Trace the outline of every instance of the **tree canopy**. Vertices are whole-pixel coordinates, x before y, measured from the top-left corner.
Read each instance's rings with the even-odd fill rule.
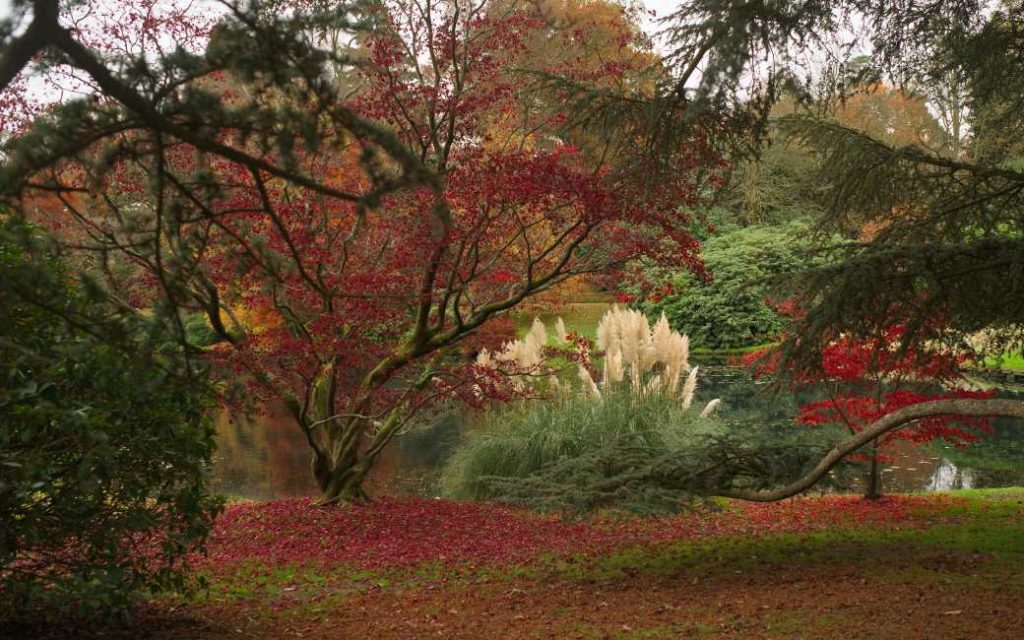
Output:
[[[820,226],[823,233],[848,232],[851,218],[874,228],[870,238],[851,238],[840,261],[795,280],[792,287],[811,303],[788,347],[801,366],[814,366],[816,351],[844,332],[873,337],[892,324],[906,324],[903,347],[937,340],[994,353],[1020,347],[1022,306],[1021,179],[1017,164],[1022,130],[1016,105],[1021,97],[1019,43],[1022,12],[1019,2],[1003,3],[990,12],[974,1],[888,3],[867,0],[782,3],[705,1],[683,4],[668,27],[675,49],[677,76],[688,79],[691,67],[703,66],[704,72],[686,94],[720,108],[747,113],[767,129],[771,107],[786,88],[797,87],[820,107],[774,121],[785,138],[820,157],[818,177],[828,198]],[[849,116],[877,97],[881,79],[909,94],[929,86],[932,103],[950,127],[948,144],[938,144],[934,135],[899,136],[890,128]],[[831,53],[814,74],[800,76],[814,47]],[[843,28],[871,43],[869,60],[854,55],[855,38],[842,41]],[[820,104],[835,104],[847,118],[838,120]]]
[[[1020,344],[1024,291],[1021,221],[1019,3],[984,12],[978,0],[886,2],[871,0],[744,1],[692,0],[666,21],[667,52],[660,56],[636,25],[636,12],[595,0],[548,2],[437,0],[226,2],[220,15],[148,8],[116,15],[91,0],[17,0],[0,30],[0,110],[26,119],[4,121],[0,197],[11,214],[53,231],[72,261],[122,309],[166,320],[187,365],[199,359],[244,382],[257,400],[286,404],[312,453],[315,476],[327,501],[364,497],[362,482],[380,453],[423,408],[454,397],[472,402],[481,388],[503,394],[460,350],[497,317],[537,294],[582,275],[621,276],[623,267],[643,260],[704,275],[696,238],[704,210],[735,166],[756,167],[767,136],[776,132],[818,161],[821,237],[844,236],[838,260],[789,279],[803,309],[785,349],[794,371],[820,366],[822,349],[847,334],[871,338],[898,324],[902,352],[939,341],[954,351],[998,352]],[[71,79],[80,95],[37,110],[25,102],[25,81],[56,77]],[[942,140],[913,91],[928,86],[950,139]],[[786,91],[811,107],[775,120],[770,115]],[[857,35],[873,45],[869,61],[856,56]],[[917,124],[898,131],[889,109]],[[972,414],[1004,404],[978,399]],[[209,331],[195,331],[201,314]],[[878,419],[889,430],[903,423]]]
[[[167,51],[158,46],[167,24],[139,19],[156,44],[144,52],[101,39],[97,44],[66,26],[77,5],[42,1],[18,5],[31,13],[30,26],[6,47],[10,69],[29,62],[14,55],[24,47],[43,55],[43,61],[82,76],[94,87],[87,97],[57,104],[8,141],[1,185],[13,211],[56,229],[85,266],[128,306],[146,307],[176,319],[180,341],[189,352],[204,353],[189,342],[184,317],[201,311],[221,342],[207,356],[248,384],[258,399],[286,404],[313,453],[315,475],[328,500],[361,497],[363,479],[379,454],[421,408],[471,389],[476,373],[453,348],[523,300],[574,277],[611,273],[640,257],[693,270],[701,269],[689,212],[715,183],[721,163],[698,131],[666,150],[679,170],[656,185],[645,182],[646,164],[630,150],[637,140],[607,127],[572,125],[558,93],[530,91],[523,78],[553,74],[593,86],[645,95],[652,53],[628,14],[609,8],[583,14],[576,2],[541,4],[502,2],[238,3],[187,47]]]

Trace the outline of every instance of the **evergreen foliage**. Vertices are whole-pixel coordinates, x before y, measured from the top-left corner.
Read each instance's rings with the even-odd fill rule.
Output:
[[[817,155],[822,190],[829,195],[819,229],[824,233],[855,233],[836,261],[794,280],[794,288],[802,291],[808,310],[787,345],[789,357],[801,367],[816,367],[817,351],[841,333],[875,336],[887,326],[905,324],[904,349],[937,340],[994,353],[1021,347],[1024,310],[1024,248],[1021,244],[1024,177],[1015,164],[1024,134],[1019,106],[1024,90],[1024,68],[1019,55],[1024,15],[1020,1],[1002,3],[990,14],[975,0],[894,3],[865,0],[816,0],[794,3],[700,0],[684,4],[668,29],[677,46],[675,67],[684,77],[692,65],[703,61],[705,71],[696,81],[695,94],[766,121],[787,79],[797,79],[812,47],[836,53],[813,83],[802,83],[819,108],[806,114],[785,116],[778,122],[783,138]],[[882,138],[885,128],[870,133],[834,120],[829,106],[857,93],[876,91],[879,79],[928,95],[951,128],[944,144]],[[868,61],[852,57],[838,34],[844,25],[870,40],[874,52]],[[754,101],[737,100],[737,81],[745,77],[760,88]]]
[[[44,621],[61,614],[89,620],[125,615],[139,592],[186,591],[195,584],[188,572],[188,556],[200,550],[221,502],[207,493],[207,471],[213,447],[209,407],[202,384],[161,337],[165,332],[145,318],[125,314],[88,287],[73,287],[64,267],[28,229],[5,221],[0,227],[0,545],[0,625]]]
[[[652,270],[648,275],[655,289],[665,291],[655,299],[645,298],[638,304],[645,313],[654,316],[664,313],[673,328],[690,336],[694,347],[717,349],[750,346],[772,341],[780,336],[788,320],[780,315],[775,306],[785,295],[783,285],[795,274],[828,258],[825,251],[815,249],[816,242],[808,223],[797,220],[776,226],[754,226],[716,233],[704,242],[702,254],[711,280],[703,281],[690,274]]]
[[[820,213],[824,190],[815,175],[818,169],[816,157],[799,146],[777,141],[763,150],[759,157],[743,160],[733,169],[730,180],[723,190],[718,203],[722,210],[719,216],[711,216],[719,233],[728,233],[732,225],[749,226],[779,225],[784,226],[795,220],[805,220]]]

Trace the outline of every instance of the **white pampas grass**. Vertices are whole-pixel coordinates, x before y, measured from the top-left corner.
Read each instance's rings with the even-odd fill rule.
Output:
[[[491,354],[489,350],[484,347],[478,354],[476,360],[476,364],[483,367],[491,368]]]
[[[689,337],[672,330],[664,312],[653,327],[642,312],[619,308],[616,304],[604,314],[597,327],[597,346],[604,351],[601,386],[596,383],[585,366],[590,355],[585,349],[580,353],[581,361],[578,373],[585,395],[597,400],[602,398],[601,390],[626,379],[628,370],[631,392],[637,396],[661,393],[680,394],[683,407],[687,409],[692,405],[697,384],[697,367],[689,368]],[[494,369],[503,364],[508,366],[509,381],[514,389],[521,391],[533,386],[533,374],[550,374],[548,389],[551,393],[572,393],[574,385],[561,381],[546,366],[545,349],[549,335],[545,325],[536,317],[523,339],[505,343],[499,351],[481,350],[476,359],[478,365]],[[560,317],[555,322],[554,337],[561,344],[568,342],[564,319]],[[680,390],[680,379],[687,370],[688,375]],[[715,404],[711,403],[704,411],[714,411]],[[655,370],[659,371],[655,376],[648,375]]]
[[[501,351],[493,355],[493,359],[502,362],[516,365],[520,370],[527,371],[537,368],[543,362],[543,345],[539,343],[537,334],[532,331],[522,340],[511,341],[505,343]]]
[[[652,347],[659,358],[663,361],[667,354],[672,350],[674,338],[676,334],[671,329],[664,313],[662,313],[659,319],[655,324],[652,333]]]
[[[558,317],[555,323],[555,335],[556,339],[559,344],[563,344],[567,342],[568,333],[565,326],[563,319],[560,317]]]
[[[701,418],[706,418],[714,414],[720,405],[722,400],[718,399],[712,399],[706,406],[703,410],[700,415]]]
[[[606,354],[604,362],[604,384],[616,383],[622,381],[624,377],[624,370],[622,352],[617,350],[610,354]]]
[[[518,354],[518,362],[523,369],[533,369],[540,365],[543,359],[543,343],[539,342],[536,336],[531,333],[522,344]]]
[[[527,339],[532,338],[541,349],[547,345],[548,339],[546,328],[539,318],[535,317],[532,323]]]
[[[689,348],[687,336],[673,332],[665,345],[665,351],[660,354],[661,360],[665,365],[666,388],[669,392],[673,392],[677,389],[682,372],[689,368],[688,357]]]
[[[640,388],[643,376],[659,363],[664,364],[666,388],[673,392],[678,386],[678,379],[684,371],[689,370],[688,359],[689,351],[688,338],[672,330],[664,313],[652,328],[643,312],[613,306],[602,318],[597,329],[597,342],[599,347],[605,351],[607,359],[613,353],[621,353],[623,367],[629,366],[634,387]]]
[[[625,363],[631,364],[637,360],[642,349],[647,346],[650,341],[650,331],[646,317],[640,312],[627,309],[621,309],[616,305],[607,311],[599,322],[597,329],[597,341],[598,347],[608,353],[618,350],[622,352]]]
[[[682,404],[684,409],[688,409],[692,403],[697,384],[697,374],[699,367],[695,366],[690,372],[685,383],[684,384],[682,392]]]
[[[579,364],[578,373],[579,377],[583,384],[583,388],[585,393],[595,400],[601,400],[601,394],[596,384],[587,369],[583,366]]]
[[[646,353],[651,336],[647,319],[640,311],[624,310],[620,318],[622,329],[622,348],[624,361],[628,363],[639,372],[643,370],[643,363],[647,360]]]
[[[617,320],[619,311],[617,306],[614,306],[604,314],[598,324],[596,331],[596,342],[599,349],[609,353],[619,348],[621,343],[621,336],[619,332],[619,324]]]
[[[645,386],[644,390],[646,395],[651,395],[655,393],[659,390],[661,386],[662,380],[660,375],[655,375],[649,380]]]

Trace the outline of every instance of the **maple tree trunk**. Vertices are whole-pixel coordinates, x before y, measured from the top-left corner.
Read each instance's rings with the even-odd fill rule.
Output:
[[[333,432],[326,445],[318,445],[313,447],[312,471],[322,495],[320,500],[321,504],[331,504],[369,501],[370,497],[364,488],[366,480],[384,446],[390,441],[390,437],[363,439],[364,424],[359,423],[350,423],[342,430]]]
[[[369,496],[364,489],[363,486],[368,470],[364,465],[357,464],[344,466],[336,465],[329,469],[328,472],[316,477],[322,493],[321,502],[326,503],[336,503],[357,502],[369,500]]]
[[[871,500],[876,500],[882,498],[880,470],[878,455],[878,439],[873,441],[871,452],[870,466],[867,478],[867,486],[865,498]]]
[[[321,493],[321,503],[326,504],[365,501],[370,498],[363,487],[365,480],[372,465],[372,459],[354,453],[344,454],[335,459],[314,449],[312,464],[312,471]]]
[[[363,455],[360,448],[362,425],[357,423],[340,423],[332,421],[327,423],[307,420],[300,417],[298,421],[306,435],[311,449],[311,472],[321,493],[320,503],[325,504],[364,501],[370,499],[363,487],[364,482],[373,462],[373,455]]]

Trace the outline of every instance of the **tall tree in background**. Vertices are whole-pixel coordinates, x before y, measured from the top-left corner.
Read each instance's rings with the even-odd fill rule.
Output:
[[[568,116],[557,94],[520,91],[519,72],[571,74],[575,81],[643,96],[652,59],[640,34],[622,12],[597,2],[598,11],[584,15],[584,3],[522,5],[513,2],[413,1],[334,4],[291,2],[233,4],[213,29],[202,53],[180,49],[133,55],[90,47],[67,25],[74,7],[39,0],[18,4],[32,19],[22,35],[9,40],[0,68],[17,71],[37,53],[95,84],[88,98],[61,103],[5,146],[4,197],[24,216],[49,222],[125,309],[144,307],[177,321],[185,348],[218,361],[247,382],[261,400],[283,400],[312,451],[314,476],[328,501],[364,498],[363,482],[380,453],[422,407],[474,388],[481,373],[455,357],[457,345],[519,302],[568,279],[613,270],[638,257],[700,269],[687,217],[679,208],[695,204],[716,159],[698,134],[669,152],[677,173],[654,187],[635,178],[648,170],[630,153],[639,140],[591,125],[563,128]],[[188,343],[183,314],[200,311],[223,343],[204,353]]]
[[[872,0],[815,0],[793,3],[693,0],[682,4],[667,25],[671,72],[647,108],[657,113],[642,122],[657,123],[658,131],[687,132],[705,111],[717,111],[720,122],[743,123],[750,154],[755,156],[767,133],[770,111],[787,89],[802,90],[808,99],[841,104],[869,81],[882,80],[902,88],[951,74],[963,79],[958,114],[967,116],[971,142],[960,153],[911,141],[882,140],[817,113],[784,118],[778,123],[785,137],[818,155],[824,189],[830,195],[818,227],[826,234],[849,229],[852,221],[872,227],[870,237],[846,243],[837,262],[805,273],[791,282],[807,307],[785,346],[785,358],[798,373],[821,370],[821,351],[845,335],[871,339],[893,326],[904,327],[895,347],[902,354],[926,354],[929,346],[940,345],[954,353],[998,354],[1021,349],[1024,338],[1024,174],[1019,169],[1024,71],[1019,54],[1024,34],[1024,12],[1019,2],[1005,2],[989,13],[978,0],[887,2]],[[772,500],[806,488],[838,460],[881,435],[925,416],[947,414],[1024,416],[1024,402],[993,399],[960,399],[917,403],[889,413],[837,448],[807,477],[777,491],[740,497]],[[868,41],[873,48],[869,65],[853,65],[855,48]],[[744,158],[743,145],[731,145],[731,161]],[[962,121],[959,145],[964,146]]]
[[[672,140],[700,126],[706,114],[713,113],[723,135],[716,138],[732,164],[758,157],[770,130],[769,117],[778,100],[789,91],[817,104],[821,114],[870,82],[884,81],[902,89],[949,71],[964,75],[967,106],[957,112],[968,115],[973,134],[967,156],[917,144],[897,144],[878,139],[817,113],[786,118],[778,123],[783,136],[817,155],[822,193],[829,194],[818,226],[824,235],[867,225],[867,237],[838,247],[839,261],[803,273],[790,281],[807,310],[784,345],[784,371],[796,377],[821,373],[823,349],[847,336],[871,341],[895,325],[904,328],[893,348],[900,354],[923,354],[936,345],[951,352],[996,353],[1021,348],[1024,310],[1024,248],[1021,240],[1024,176],[1015,166],[1022,132],[1020,103],[1024,96],[1020,50],[1022,10],[1019,2],[1003,4],[992,14],[976,0],[885,2],[877,0],[811,0],[804,2],[689,0],[667,19],[668,73],[657,83],[654,96],[641,104],[580,89],[578,119],[618,118],[637,131],[656,131],[658,140]],[[720,494],[748,500],[777,500],[806,490],[838,463],[871,441],[919,420],[941,415],[1024,417],[1024,401],[992,398],[948,398],[915,402],[883,416],[836,446],[805,477],[767,492],[728,489]],[[853,70],[848,61],[868,47],[871,51],[870,64]],[[660,158],[657,147],[648,150],[650,158]],[[654,167],[672,171],[668,162]]]

